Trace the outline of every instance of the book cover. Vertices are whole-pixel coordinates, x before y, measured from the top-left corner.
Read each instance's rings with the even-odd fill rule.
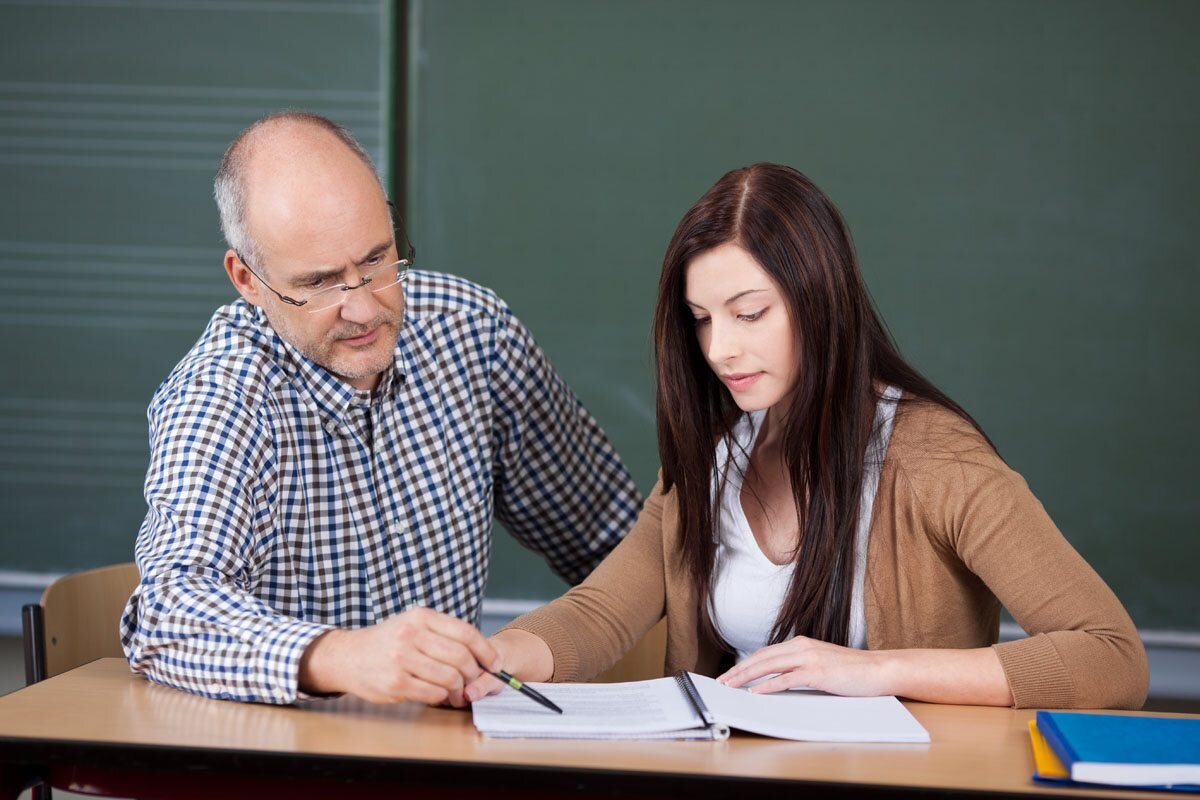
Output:
[[[1173,788],[1183,790],[1200,790],[1200,717],[1160,717],[1095,713],[1038,711],[1036,717],[1036,726],[1074,781],[1117,786]]]

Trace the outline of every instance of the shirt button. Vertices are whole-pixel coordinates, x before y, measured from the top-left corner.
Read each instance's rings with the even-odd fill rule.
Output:
[[[325,429],[328,433],[332,435],[336,435],[339,431],[339,427],[338,423],[332,421],[325,424]]]
[[[219,694],[223,691],[223,687],[220,683],[212,682],[207,687],[209,691],[214,694]]]

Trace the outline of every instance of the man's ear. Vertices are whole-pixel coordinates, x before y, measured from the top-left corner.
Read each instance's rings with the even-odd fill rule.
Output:
[[[234,287],[242,297],[255,306],[262,307],[263,302],[261,282],[254,275],[234,250],[228,249],[224,257],[224,267]]]

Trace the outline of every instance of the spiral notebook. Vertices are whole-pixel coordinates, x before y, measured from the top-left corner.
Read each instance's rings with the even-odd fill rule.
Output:
[[[492,738],[605,739],[727,739],[732,728],[777,738],[805,741],[929,743],[928,733],[895,697],[856,698],[835,696],[813,691],[790,691],[760,696],[725,686],[712,679],[683,671],[672,678],[609,684],[573,683],[529,683],[564,710],[561,716],[515,692],[505,691],[473,703],[473,721],[478,730]]]

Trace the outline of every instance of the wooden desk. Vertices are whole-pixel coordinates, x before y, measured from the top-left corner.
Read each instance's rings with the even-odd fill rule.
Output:
[[[121,659],[103,659],[0,698],[0,768],[7,770],[71,766],[114,768],[336,780],[429,787],[444,797],[459,796],[470,787],[486,790],[481,796],[543,796],[572,792],[697,798],[730,795],[781,798],[803,790],[823,795],[858,796],[962,795],[966,794],[1163,797],[1161,793],[1046,789],[1031,782],[1032,764],[1026,722],[1034,712],[972,707],[907,704],[933,738],[929,745],[799,743],[737,734],[727,742],[617,742],[489,740],[474,731],[469,713],[414,704],[375,707],[352,698],[319,701],[303,707],[274,707],[208,700],[150,683],[132,675]]]

